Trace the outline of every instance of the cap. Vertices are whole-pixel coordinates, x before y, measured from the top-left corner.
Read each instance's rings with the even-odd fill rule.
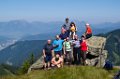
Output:
[[[86,22],[86,26],[89,26],[91,24],[87,23]]]

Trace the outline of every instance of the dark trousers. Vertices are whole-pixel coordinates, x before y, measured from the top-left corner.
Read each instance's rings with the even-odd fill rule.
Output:
[[[73,54],[74,60],[74,64],[80,64],[80,48],[73,48]]]
[[[92,34],[87,34],[86,37],[86,39],[90,39],[88,38],[92,37]]]
[[[67,36],[68,38],[70,34],[70,30],[67,30]]]
[[[82,51],[81,49],[80,53],[81,57],[82,61],[81,59],[81,64],[86,65],[86,61],[85,63],[86,59],[86,51]]]
[[[67,63],[72,64],[72,55],[71,51],[66,51],[65,60],[65,62],[69,62]]]

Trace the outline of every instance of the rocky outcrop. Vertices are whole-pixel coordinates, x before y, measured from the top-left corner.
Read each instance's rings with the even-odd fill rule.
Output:
[[[39,58],[33,65],[32,64],[28,70],[28,73],[33,70],[41,69],[43,66],[43,57]]]
[[[93,36],[91,38],[87,40],[88,46],[89,47],[88,50],[88,54],[91,54],[89,55],[94,57],[88,58],[90,57],[87,58],[86,63],[91,66],[94,66],[103,67],[104,64],[107,57],[107,52],[108,51],[104,50],[104,47],[106,42],[106,38],[103,37]],[[32,69],[36,70],[34,69],[41,69],[39,68],[43,67],[43,57],[42,57],[36,61],[29,69],[28,71],[29,73]]]
[[[91,55],[98,56],[96,57],[91,59],[87,59],[87,64],[89,65],[93,65],[91,66],[95,65],[99,67],[103,67],[105,63],[105,61],[107,57],[107,50],[104,50],[105,45],[106,41],[106,38],[102,37],[94,36],[93,37],[87,40],[88,46],[88,53],[89,51]]]

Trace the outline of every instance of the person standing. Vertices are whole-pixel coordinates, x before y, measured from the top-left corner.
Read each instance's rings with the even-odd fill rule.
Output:
[[[56,38],[53,42],[53,44],[55,55],[58,54],[61,56],[63,55],[62,48],[63,48],[63,44],[64,40],[61,40],[59,36],[60,35],[56,35]]]
[[[67,34],[67,37],[69,37],[70,29],[70,25],[69,18],[67,18],[65,19],[65,23],[62,27],[62,30],[65,30]]]
[[[66,39],[68,36],[67,32],[63,30],[62,30],[60,35],[59,36],[62,40]]]
[[[51,62],[52,64],[51,65],[54,69],[55,67],[59,68],[63,67],[63,58],[59,56],[61,55],[57,54],[56,55],[56,56],[52,58]]]
[[[73,40],[73,54],[74,60],[74,64],[80,64],[80,40],[79,40],[77,35],[73,36],[76,38]]]
[[[53,54],[53,47],[51,43],[51,40],[47,40],[47,45],[46,43],[43,49],[43,53],[44,61],[44,66],[45,70],[47,66],[49,70],[50,68],[50,64]]]
[[[71,41],[70,43],[69,38],[68,36],[63,44],[63,48],[65,57],[65,63],[70,65],[71,63],[72,65],[72,52]]]
[[[86,65],[86,61],[85,63],[86,59],[86,55],[88,48],[87,43],[85,39],[86,39],[85,36],[82,36],[81,39],[82,41],[80,45],[80,52],[81,50],[80,54],[82,59],[82,61],[81,61],[83,65]]]

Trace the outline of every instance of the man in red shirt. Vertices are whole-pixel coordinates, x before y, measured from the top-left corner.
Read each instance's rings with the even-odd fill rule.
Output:
[[[90,24],[86,23],[86,32],[85,33],[86,39],[90,38],[92,35],[92,30],[90,26]]]
[[[86,53],[88,49],[87,43],[85,39],[85,36],[82,36],[81,39],[80,47],[81,53],[81,57],[82,59],[81,64],[86,65],[85,60],[86,62]]]

